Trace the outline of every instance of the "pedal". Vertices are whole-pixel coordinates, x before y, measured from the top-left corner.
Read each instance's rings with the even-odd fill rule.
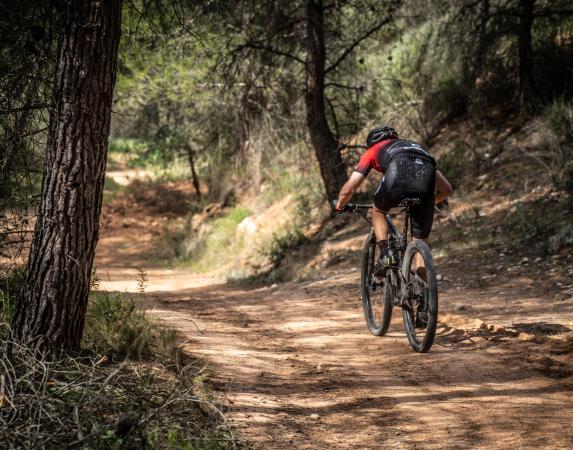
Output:
[[[372,279],[375,283],[379,284],[383,284],[388,268],[388,267],[379,263],[378,263],[374,266],[372,274]]]

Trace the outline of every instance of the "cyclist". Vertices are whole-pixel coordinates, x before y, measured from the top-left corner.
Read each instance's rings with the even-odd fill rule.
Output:
[[[390,127],[378,127],[370,131],[367,137],[367,149],[350,178],[341,189],[335,209],[341,211],[373,168],[384,175],[374,194],[372,220],[380,253],[379,261],[374,269],[374,273],[382,277],[391,261],[388,257],[388,227],[386,215],[390,208],[396,207],[404,198],[419,198],[421,203],[411,208],[412,235],[416,239],[427,240],[432,228],[434,212],[434,204],[444,200],[452,193],[452,186],[436,167],[435,159],[420,145],[410,140],[400,139],[396,130]],[[418,274],[425,279],[425,270],[420,256],[416,262]]]

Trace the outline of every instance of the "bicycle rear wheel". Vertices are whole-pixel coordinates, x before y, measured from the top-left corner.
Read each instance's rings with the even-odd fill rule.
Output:
[[[371,333],[376,336],[381,336],[386,333],[390,325],[392,313],[392,299],[389,276],[387,276],[383,284],[375,283],[372,279],[372,272],[378,257],[379,250],[376,244],[375,239],[371,233],[366,239],[363,247],[361,269],[361,294],[365,318],[368,327]]]
[[[438,313],[438,293],[436,276],[430,249],[424,241],[415,240],[410,243],[406,249],[402,266],[402,272],[408,285],[407,297],[403,303],[403,318],[405,330],[411,347],[418,352],[427,352],[433,344],[436,332]],[[420,255],[424,262],[425,270],[416,270],[416,255]]]

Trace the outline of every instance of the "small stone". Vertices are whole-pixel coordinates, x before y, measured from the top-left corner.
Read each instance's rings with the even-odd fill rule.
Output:
[[[443,275],[441,274],[437,274],[436,276],[436,280],[438,281],[442,281],[443,279]]]
[[[518,336],[518,340],[523,341],[534,341],[536,337],[532,334],[521,332],[520,332]]]
[[[528,257],[524,257],[523,259],[522,257],[521,264],[527,264],[529,262],[529,258]]]
[[[310,418],[314,420],[318,420],[320,417],[320,415],[315,413],[314,413],[310,415]]]
[[[454,309],[456,311],[462,311],[466,309],[465,305],[456,305]]]

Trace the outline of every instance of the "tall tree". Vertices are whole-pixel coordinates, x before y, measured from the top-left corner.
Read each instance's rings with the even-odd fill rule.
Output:
[[[518,70],[519,82],[519,90],[520,96],[523,102],[528,102],[526,101],[535,95],[535,87],[533,82],[532,39],[532,30],[534,19],[534,12],[535,0],[520,0],[519,5],[519,26],[517,34],[518,40],[518,48],[519,66]]]
[[[321,174],[329,201],[336,199],[341,188],[348,178],[337,142],[329,126],[326,113],[324,93],[325,89],[325,69],[326,57],[324,19],[324,9],[322,0],[307,0],[306,8],[307,14],[305,81],[305,96],[307,128],[319,163]]]
[[[102,201],[113,89],[116,75],[118,45],[120,41],[122,0],[66,0],[62,4],[64,19],[59,45],[57,67],[53,93],[54,107],[50,115],[49,136],[42,185],[42,197],[24,285],[19,295],[13,323],[13,331],[17,339],[27,341],[36,339],[70,347],[78,347],[82,336],[93,262],[98,235],[98,224]]]
[[[276,67],[276,59],[281,58],[284,64],[291,63],[287,70],[298,77],[298,68],[303,68],[304,82],[304,99],[307,129],[320,169],[327,197],[331,200],[337,197],[339,190],[347,179],[347,173],[341,153],[342,145],[335,104],[328,99],[326,93],[328,87],[333,91],[337,89],[356,89],[344,82],[344,76],[353,68],[352,57],[365,41],[376,36],[392,20],[394,11],[399,7],[401,0],[376,1],[372,0],[354,0],[324,4],[323,0],[301,0],[294,2],[239,2],[241,14],[235,14],[240,43],[235,44],[231,54],[236,64],[242,64],[245,59],[244,54],[258,53],[260,58],[268,67]],[[347,127],[346,132],[355,133],[358,127]],[[339,110],[348,110],[347,105],[339,105]]]

